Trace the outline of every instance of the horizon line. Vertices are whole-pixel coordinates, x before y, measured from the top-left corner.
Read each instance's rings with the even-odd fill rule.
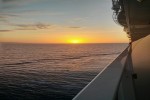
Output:
[[[99,43],[101,42],[97,43],[79,43],[75,44],[71,43],[43,43],[29,42],[0,42],[1,43],[6,43],[19,44],[70,44],[74,45],[87,44],[128,44],[130,42],[103,42]]]

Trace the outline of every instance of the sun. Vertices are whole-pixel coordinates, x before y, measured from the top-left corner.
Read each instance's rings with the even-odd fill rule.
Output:
[[[71,40],[71,43],[76,44],[80,43],[80,41],[78,40]]]
[[[75,44],[79,44],[83,42],[79,39],[70,39],[72,40],[68,40],[68,43]]]

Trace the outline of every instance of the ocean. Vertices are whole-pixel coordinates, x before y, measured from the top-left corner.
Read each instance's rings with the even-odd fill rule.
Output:
[[[113,61],[127,46],[127,44],[116,43],[108,44],[51,44],[36,44],[14,43],[0,43],[0,100],[70,100],[82,89],[105,67]]]

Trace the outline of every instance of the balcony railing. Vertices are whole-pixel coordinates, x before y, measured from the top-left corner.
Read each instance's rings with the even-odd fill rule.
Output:
[[[134,87],[133,76],[132,64],[130,52],[130,46],[124,50],[117,58],[100,73],[80,92],[72,99],[74,100],[136,100],[135,97]]]

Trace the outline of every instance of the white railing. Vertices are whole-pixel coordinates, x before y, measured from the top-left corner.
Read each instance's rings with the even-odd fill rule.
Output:
[[[124,50],[117,58],[100,73],[83,89],[72,99],[75,100],[135,100],[134,87],[132,76],[133,72],[131,66],[132,66],[130,57],[131,59],[130,52],[130,46]]]

